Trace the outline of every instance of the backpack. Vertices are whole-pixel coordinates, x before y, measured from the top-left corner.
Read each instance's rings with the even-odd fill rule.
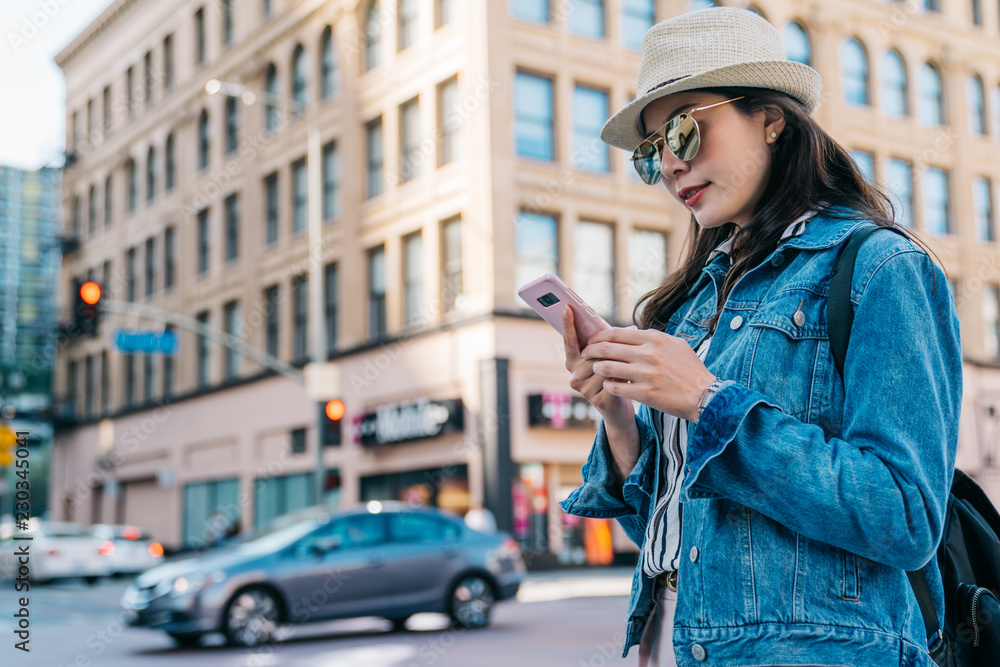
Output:
[[[1000,516],[980,486],[961,470],[955,469],[947,509],[945,530],[937,551],[937,563],[941,572],[944,591],[944,618],[942,624],[937,617],[927,582],[921,570],[906,573],[920,607],[928,641],[928,650],[939,667],[995,667],[1000,664],[1000,538]],[[827,306],[830,347],[841,378],[854,314],[850,298],[851,284],[857,252],[863,241],[880,226],[868,226],[854,231],[838,253],[832,273]]]

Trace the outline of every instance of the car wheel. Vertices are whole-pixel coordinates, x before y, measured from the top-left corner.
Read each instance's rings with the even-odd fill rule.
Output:
[[[456,625],[463,628],[472,629],[483,627],[488,624],[491,611],[495,601],[495,597],[490,583],[480,575],[470,575],[460,580],[453,589],[449,601],[450,616]]]
[[[100,579],[100,577],[96,576],[89,576],[85,577],[85,579],[86,583],[90,586],[92,586],[96,584]]]
[[[200,646],[201,634],[195,633],[189,634],[167,633],[180,648],[194,648]]]
[[[223,632],[229,644],[244,647],[249,647],[270,642],[274,636],[281,619],[281,612],[276,595],[264,587],[252,587],[240,591],[230,599],[225,608]]]
[[[392,623],[392,632],[401,632],[406,631],[406,622],[409,617],[407,616],[400,617],[390,617],[386,619]]]

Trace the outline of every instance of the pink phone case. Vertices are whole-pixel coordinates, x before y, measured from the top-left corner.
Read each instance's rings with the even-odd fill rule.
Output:
[[[562,322],[563,310],[568,303],[573,310],[575,326],[582,349],[593,334],[600,330],[610,328],[609,324],[588,305],[557,276],[551,273],[546,273],[519,288],[518,295],[562,335],[563,331]]]

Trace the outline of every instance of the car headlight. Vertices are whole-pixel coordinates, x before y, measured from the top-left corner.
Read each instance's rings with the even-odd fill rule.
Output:
[[[175,579],[173,583],[173,592],[178,595],[198,592],[207,586],[212,581],[204,575],[191,575],[187,577],[182,576]]]

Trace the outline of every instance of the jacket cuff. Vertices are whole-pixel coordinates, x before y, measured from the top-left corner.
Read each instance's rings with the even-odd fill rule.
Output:
[[[630,515],[641,514],[642,508],[648,505],[654,482],[651,459],[655,452],[655,435],[652,428],[636,414],[636,421],[639,437],[639,458],[624,482],[616,475],[603,418],[599,423],[597,435],[588,458],[582,469],[584,483],[559,504],[566,513],[589,518],[616,518]]]

